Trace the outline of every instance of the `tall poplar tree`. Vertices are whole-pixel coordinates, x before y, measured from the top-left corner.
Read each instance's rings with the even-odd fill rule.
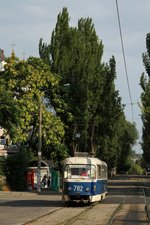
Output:
[[[51,69],[54,74],[59,74],[60,78],[60,86],[56,93],[60,100],[56,102],[51,94],[51,101],[58,115],[59,115],[66,126],[65,145],[66,143],[71,155],[76,151],[87,152],[100,158],[107,161],[110,167],[110,168],[116,166],[118,151],[120,151],[119,134],[119,124],[120,118],[124,115],[119,94],[115,87],[116,71],[116,62],[113,56],[107,64],[102,62],[103,50],[104,47],[102,42],[97,35],[91,18],[79,19],[77,27],[69,27],[69,17],[67,9],[63,8],[62,12],[58,14],[56,26],[51,37],[51,43],[47,44],[40,40],[39,45],[39,50],[40,56],[45,62],[49,64]],[[69,86],[64,88],[65,84],[69,84]]]
[[[141,77],[140,84],[142,88],[143,91],[141,95],[141,99],[142,107],[141,106],[143,127],[142,141],[143,157],[146,163],[150,163],[150,147],[149,149],[150,143],[150,33],[148,33],[146,39],[146,44],[147,52],[142,54],[144,66],[147,73],[145,76],[144,72]]]
[[[71,129],[69,130],[68,134],[71,134],[73,140],[69,143],[71,148],[74,148],[74,150],[86,151],[90,151],[92,146],[92,136],[94,132],[96,122],[94,112],[96,115],[97,102],[94,100],[97,98],[96,94],[102,93],[102,77],[100,76],[101,64],[101,60],[103,52],[103,45],[101,41],[99,41],[98,37],[91,19],[90,18],[84,19],[83,18],[78,21],[78,28],[69,28],[69,18],[68,13],[65,7],[62,12],[58,16],[57,23],[55,29],[52,34],[51,42],[49,46],[45,48],[45,52],[50,48],[50,64],[53,72],[58,74],[62,77],[61,83],[62,87],[65,83],[70,83],[69,92],[69,98],[65,98],[65,100],[69,106],[69,109],[72,115],[72,119],[71,124],[68,124]],[[40,47],[39,45],[40,52],[45,45],[40,40]],[[80,134],[80,138],[76,137]],[[42,53],[40,57],[43,57]],[[65,119],[65,115],[63,118]]]
[[[97,156],[101,157],[111,165],[111,167],[115,167],[117,162],[117,156],[119,152],[119,140],[118,133],[120,118],[123,114],[123,108],[121,104],[121,99],[118,92],[115,87],[116,71],[116,64],[115,59],[116,58],[112,57],[109,62],[109,64],[106,64],[104,68],[103,75],[103,92],[100,99],[99,110],[99,117],[100,121],[99,122],[99,126],[97,140],[99,144],[98,145]]]

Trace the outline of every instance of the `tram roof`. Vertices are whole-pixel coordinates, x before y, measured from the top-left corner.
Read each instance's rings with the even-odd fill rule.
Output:
[[[96,165],[94,164],[101,165],[106,165],[107,167],[107,164],[103,161],[97,158],[89,157],[70,157],[68,158],[67,158],[63,161],[65,165],[66,164],[92,164]]]

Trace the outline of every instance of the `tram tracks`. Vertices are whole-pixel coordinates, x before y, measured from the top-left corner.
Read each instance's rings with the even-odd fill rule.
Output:
[[[120,204],[104,203],[103,202],[99,203],[95,203],[89,206],[79,207],[81,206],[71,207],[62,207],[55,210],[51,212],[37,218],[29,222],[24,224],[25,225],[49,225],[47,224],[56,225],[70,225],[93,224],[98,224],[103,225],[105,224],[110,225],[114,225],[116,222],[121,221],[128,221],[130,220],[131,222],[136,220],[136,213],[137,215],[141,211],[141,205],[139,209],[138,207],[142,200],[142,205],[144,205],[142,209],[145,213],[145,217],[144,219],[148,225],[150,220],[149,220],[147,208],[147,204],[146,195],[144,189],[144,187],[140,187],[140,188],[134,185],[133,185],[128,188],[128,189],[127,193],[126,193],[124,198]],[[130,215],[128,214],[130,213],[135,215],[135,216],[132,220]],[[134,207],[135,201],[135,199],[139,200],[135,206],[137,207]],[[130,217],[129,219],[127,218]]]
[[[34,219],[22,225],[44,225],[48,224],[53,225],[64,225],[62,224],[68,225],[72,223],[73,220],[74,222],[76,218],[81,215],[81,213],[87,210],[91,206],[83,207],[68,207],[64,206],[64,207],[59,208],[41,216]]]
[[[89,225],[93,224],[93,225],[97,224],[104,225],[106,220],[108,221],[109,218],[114,210],[115,205],[110,204],[106,204],[106,205],[101,202],[96,202],[98,203],[94,203],[89,206],[85,206],[65,207],[60,208],[60,209],[43,216],[44,217],[36,218],[36,219],[25,224],[23,225],[80,225],[89,224]]]
[[[26,222],[23,224],[21,225],[30,225],[38,223],[38,221],[39,221],[46,217],[47,216],[51,215],[58,211],[59,211],[64,207],[60,207],[62,208],[59,208],[50,212],[47,213],[35,218],[36,219],[29,220],[31,221]]]
[[[144,182],[134,181],[135,182],[129,181],[122,183],[122,181],[118,183],[118,187],[115,183],[115,187],[111,186],[111,190],[114,189],[113,191],[109,193],[107,198],[103,201],[99,203],[93,204],[89,206],[79,207],[81,206],[69,207],[61,207],[41,217],[29,222],[24,224],[25,225],[81,225],[90,224],[88,225],[94,224],[93,225],[97,224],[101,225],[130,224],[150,224],[149,209],[149,199],[148,197],[150,193],[148,193],[149,186],[144,186]]]
[[[83,225],[84,223],[85,222],[89,224],[98,224],[94,222],[96,215],[97,217],[97,221],[99,221],[99,210],[102,210],[103,205],[97,201],[89,206],[87,205],[82,206],[78,205],[71,207],[63,207],[51,212],[37,218],[22,225],[49,225],[47,224],[54,225],[73,225],[77,224],[78,225],[82,224]],[[93,213],[94,211],[93,218],[91,213]],[[89,222],[89,223],[87,222],[88,220]],[[90,220],[89,218],[90,216]]]
[[[142,183],[139,187],[139,184],[135,185],[130,186],[124,199],[119,205],[114,212],[111,217],[109,221],[106,225],[113,225],[117,223],[118,224],[123,224],[126,222],[130,223],[139,224],[142,220],[142,224],[150,224],[150,217],[147,205],[147,197],[145,191],[144,185]],[[140,214],[141,216],[141,217],[139,216]],[[142,196],[141,194],[142,192]]]

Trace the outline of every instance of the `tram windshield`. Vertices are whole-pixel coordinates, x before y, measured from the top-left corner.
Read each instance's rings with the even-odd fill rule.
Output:
[[[86,165],[82,164],[84,165],[80,164],[81,165],[77,164],[78,165],[73,164],[75,165],[66,165],[64,171],[64,178],[73,178],[71,179],[76,178],[95,178],[96,176],[96,167],[93,165]]]

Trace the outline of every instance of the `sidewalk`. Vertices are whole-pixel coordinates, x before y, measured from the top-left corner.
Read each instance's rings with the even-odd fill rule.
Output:
[[[32,196],[39,195],[62,195],[62,190],[58,191],[54,191],[47,189],[42,189],[41,192],[37,192],[36,188],[35,190],[23,192],[11,191],[0,191],[0,195],[3,195],[8,196],[6,195],[13,196],[29,196],[34,195]]]

